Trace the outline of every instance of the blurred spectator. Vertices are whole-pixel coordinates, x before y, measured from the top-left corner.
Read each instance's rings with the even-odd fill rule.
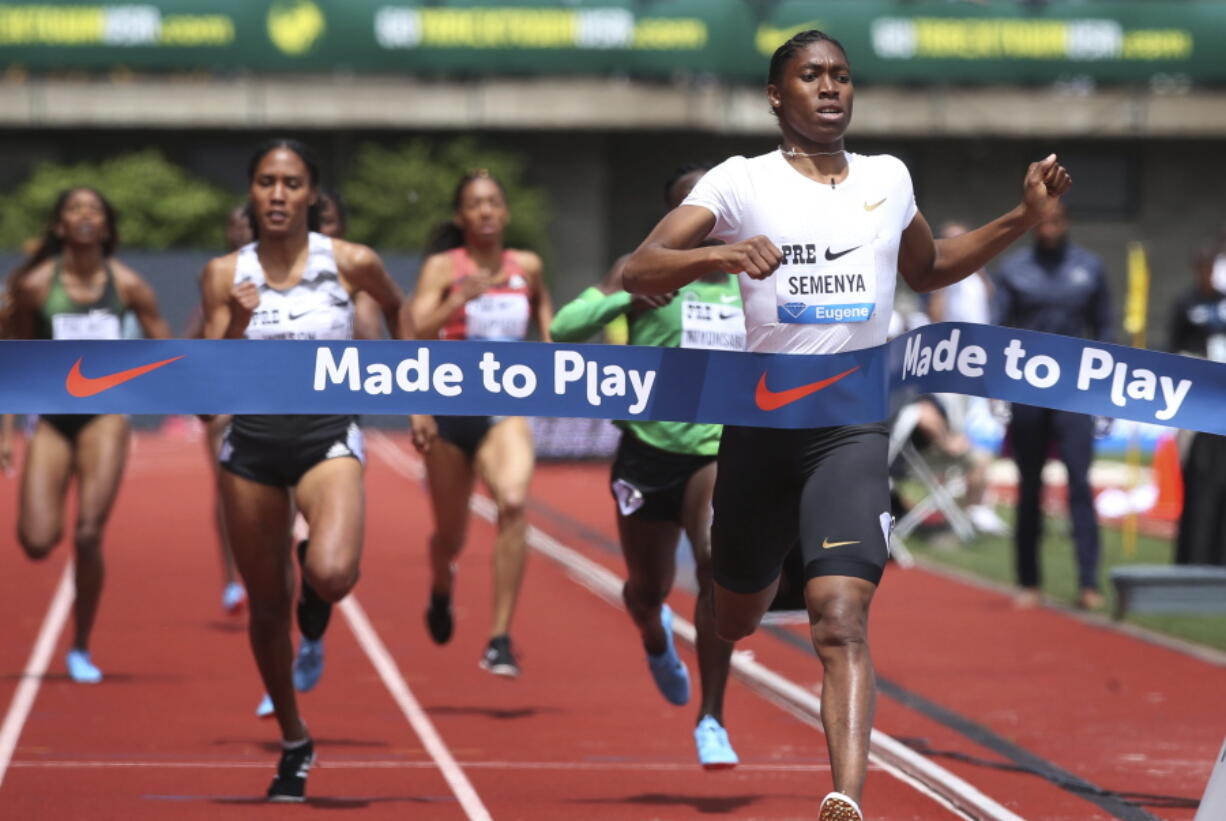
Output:
[[[1015,542],[1017,580],[1022,589],[1015,602],[1022,608],[1040,604],[1039,544],[1042,528],[1042,470],[1054,444],[1068,472],[1068,502],[1078,563],[1078,606],[1087,609],[1101,607],[1104,601],[1098,589],[1100,539],[1088,474],[1094,451],[1095,420],[1090,416],[1014,403],[1008,436],[1019,473],[1019,494]],[[1069,242],[1067,213],[1062,203],[1052,208],[1034,229],[1034,245],[1003,260],[997,274],[993,296],[993,321],[999,325],[1111,342],[1112,333],[1111,310],[1105,266],[1097,255]]]
[[[973,405],[986,404],[985,399],[957,394],[939,394],[926,398],[930,407],[923,409],[917,431],[932,441],[942,455],[958,462],[966,472],[966,511],[972,523],[982,533],[1000,535],[1008,533],[1008,526],[986,502],[991,454],[973,446],[966,434],[966,421]],[[988,324],[991,319],[990,295],[991,287],[986,271],[980,270],[952,285],[934,292],[929,296],[928,315],[934,323],[943,321]],[[958,221],[947,221],[939,230],[940,239],[948,239],[967,233],[967,227]]]
[[[1226,437],[1205,433],[1192,433],[1182,460],[1184,500],[1176,543],[1175,562],[1179,564],[1203,564],[1226,565]],[[1196,283],[1175,302],[1170,315],[1168,329],[1168,348],[1171,352],[1207,358],[1218,363],[1226,361],[1226,281],[1219,286],[1215,272],[1226,268],[1226,247],[1206,244],[1198,252],[1194,260]]]
[[[961,322],[989,324],[991,320],[990,296],[991,284],[986,271],[981,270],[952,285],[934,292],[929,296],[928,313],[932,322]],[[968,230],[964,224],[954,221],[943,223],[939,233],[940,238],[947,239],[965,234]]]

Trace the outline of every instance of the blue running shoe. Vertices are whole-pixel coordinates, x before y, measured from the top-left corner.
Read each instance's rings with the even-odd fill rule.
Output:
[[[262,718],[269,718],[274,716],[275,712],[275,708],[270,696],[266,693],[257,707],[256,712],[257,717]]]
[[[103,674],[91,661],[89,651],[73,649],[68,652],[66,659],[66,664],[69,677],[76,683],[94,684],[102,681]]]
[[[234,615],[240,614],[244,607],[246,600],[246,595],[243,587],[238,581],[232,581],[225,585],[223,592],[222,602],[224,611],[229,614]]]
[[[648,654],[647,659],[650,670],[657,687],[666,700],[675,705],[681,706],[688,702],[690,693],[690,683],[688,670],[675,651],[672,628],[673,614],[669,606],[665,605],[661,609],[661,620],[666,640],[666,648],[663,653],[656,655]]]
[[[322,675],[324,661],[323,640],[312,640],[303,636],[293,666],[293,681],[295,689],[299,692],[309,692],[317,685]]]
[[[731,769],[739,763],[739,758],[731,747],[726,729],[712,715],[705,715],[695,728],[694,735],[699,763],[706,770]]]

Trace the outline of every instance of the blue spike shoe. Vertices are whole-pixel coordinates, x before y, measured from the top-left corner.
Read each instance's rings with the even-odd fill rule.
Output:
[[[658,655],[647,654],[647,659],[649,668],[657,687],[666,700],[675,705],[681,706],[688,702],[690,694],[690,682],[688,670],[677,654],[672,630],[673,614],[669,606],[665,605],[661,609],[661,623],[664,630],[666,641],[666,650]]]

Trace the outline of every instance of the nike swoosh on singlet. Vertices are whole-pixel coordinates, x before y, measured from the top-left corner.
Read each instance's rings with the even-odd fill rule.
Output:
[[[81,373],[82,358],[77,360],[65,379],[65,388],[73,397],[86,398],[103,392],[183,358],[183,354],[172,358],[121,371],[100,377],[87,377]]]
[[[825,252],[825,258],[829,261],[833,261],[847,254],[848,254],[862,246],[856,246],[840,252],[832,252],[829,246]]]
[[[773,411],[826,388],[858,370],[859,365],[849,370],[826,379],[778,392],[770,390],[766,384],[766,372],[762,373],[755,392],[755,402],[758,408],[764,411]]]
[[[317,310],[317,307],[312,307],[298,313],[289,313],[287,317],[289,321],[293,321]]]
[[[879,201],[871,205],[866,202],[863,207],[865,211],[871,212],[884,203],[888,198],[883,198]]]

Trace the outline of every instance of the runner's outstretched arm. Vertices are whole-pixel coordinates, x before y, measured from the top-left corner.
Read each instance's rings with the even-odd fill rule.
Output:
[[[899,271],[909,286],[917,292],[927,292],[950,285],[979,270],[1038,222],[1045,210],[1057,201],[1071,184],[1071,179],[1054,154],[1041,161],[1030,165],[1025,176],[1022,202],[1006,214],[974,230],[953,238],[934,240],[931,229],[921,213],[917,213],[908,228],[903,232],[899,254]]]

